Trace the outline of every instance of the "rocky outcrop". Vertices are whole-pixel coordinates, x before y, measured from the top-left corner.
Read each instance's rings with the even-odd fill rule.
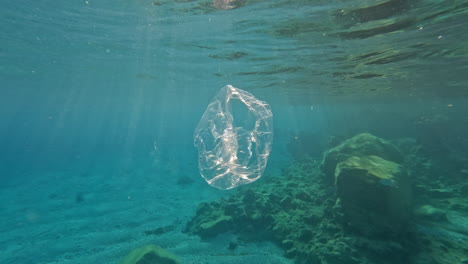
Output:
[[[336,167],[338,163],[344,161],[349,158],[355,156],[359,157],[372,155],[377,156],[390,161],[401,164],[403,161],[403,157],[398,148],[389,142],[368,133],[362,133],[325,152],[322,164],[322,168],[328,180],[334,181]]]
[[[355,156],[349,158],[339,163],[335,171],[335,180],[337,195],[346,215],[347,224],[360,231],[360,233],[368,235],[388,235],[397,234],[406,229],[411,216],[411,207],[410,203],[411,197],[410,185],[406,174],[400,165],[391,161],[386,160],[377,156],[372,155],[359,157]]]
[[[404,158],[398,148],[391,143],[368,133],[362,133],[325,152],[322,164],[322,169],[325,173],[326,181],[335,186],[337,193],[337,204],[343,209],[344,215],[343,224],[352,228],[367,236],[396,235],[407,229],[411,214],[411,189],[408,177],[402,165]]]

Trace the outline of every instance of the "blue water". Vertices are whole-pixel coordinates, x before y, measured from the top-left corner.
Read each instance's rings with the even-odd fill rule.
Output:
[[[4,1],[0,10],[0,187],[0,263],[116,263],[132,249],[151,243],[158,244],[180,256],[187,263],[294,263],[283,256],[283,251],[268,242],[241,245],[237,253],[227,250],[231,235],[209,243],[180,232],[200,202],[217,200],[231,193],[211,188],[199,175],[193,137],[194,130],[209,102],[220,88],[228,84],[246,90],[270,104],[274,117],[274,142],[269,162],[263,178],[251,184],[261,184],[266,177],[281,177],[281,172],[292,160],[306,154],[319,161],[332,136],[347,138],[362,132],[369,132],[384,138],[412,137],[424,142],[442,142],[444,147],[464,154],[468,148],[468,79],[466,75],[468,60],[468,27],[466,1],[424,3],[410,0],[386,15],[372,10],[358,20],[345,15],[347,11],[368,6],[364,1],[234,1],[232,9],[216,9],[211,1]],[[158,236],[146,236],[144,231],[171,225],[171,231]],[[188,184],[177,184],[184,176],[194,181]]]

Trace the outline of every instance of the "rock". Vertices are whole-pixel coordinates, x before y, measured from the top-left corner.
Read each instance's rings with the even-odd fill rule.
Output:
[[[447,216],[445,211],[434,207],[430,205],[423,205],[415,210],[415,216],[422,219],[440,221],[445,221],[447,220]]]
[[[180,264],[181,262],[176,256],[165,250],[156,245],[148,245],[141,248],[135,249],[120,262],[120,264]]]
[[[206,203],[201,204],[197,209],[196,216],[192,220],[188,222],[183,232],[198,234],[200,237],[205,238],[212,237],[217,235],[228,231],[232,231],[231,226],[233,222],[233,217],[230,215],[226,215],[225,206],[215,202],[210,204]],[[232,213],[236,213],[234,209]]]
[[[187,176],[182,176],[178,178],[176,183],[179,185],[184,186],[189,185],[195,182],[194,181],[192,178],[191,178]]]
[[[233,221],[231,216],[223,215],[218,215],[214,214],[214,215],[208,218],[203,219],[197,219],[200,223],[195,223],[189,222],[185,230],[187,232],[197,233],[200,237],[205,238],[213,237],[219,234],[231,231],[231,226]],[[216,217],[213,219],[212,217]]]
[[[406,229],[411,213],[410,203],[411,191],[407,176],[400,165],[377,156],[369,155],[371,156],[351,157],[342,162],[338,163],[335,174],[335,179],[338,196],[344,211],[346,219],[352,227],[364,234],[369,235],[394,234],[398,233]]]
[[[232,222],[232,217],[230,216],[223,215],[211,221],[203,222],[199,227],[198,234],[202,237],[208,237],[212,236],[229,231],[230,230],[230,226]]]
[[[387,141],[367,133],[363,133],[358,135],[357,135],[352,138],[345,141],[341,144],[325,152],[322,164],[322,169],[325,173],[328,179],[332,180],[335,174],[335,169],[337,164],[353,156],[359,157],[373,155],[378,156],[384,159],[398,163],[403,163],[403,156],[396,146]]]
[[[149,230],[145,230],[144,233],[144,234],[149,235],[159,235],[167,233],[175,229],[176,227],[176,225],[168,225],[164,226]]]

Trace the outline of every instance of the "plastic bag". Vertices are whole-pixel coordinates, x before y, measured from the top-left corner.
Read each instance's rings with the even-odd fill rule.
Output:
[[[266,166],[271,149],[273,137],[273,116],[269,105],[265,102],[259,100],[246,91],[227,85],[220,90],[207,107],[194,133],[194,143],[198,150],[198,160],[201,176],[213,187],[226,190],[255,181],[261,177]]]

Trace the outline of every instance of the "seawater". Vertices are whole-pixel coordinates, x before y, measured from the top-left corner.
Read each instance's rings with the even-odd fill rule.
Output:
[[[301,168],[320,163],[325,152],[359,133],[370,133],[400,146],[407,158],[419,162],[405,168],[412,177],[413,208],[428,204],[445,212],[445,220],[415,220],[414,236],[425,236],[430,245],[449,243],[451,247],[430,253],[427,244],[419,245],[404,253],[385,244],[373,252],[357,247],[345,257],[351,263],[392,263],[391,250],[406,254],[406,263],[466,263],[466,242],[468,155],[468,79],[466,74],[468,62],[467,1],[295,1],[219,0],[177,1],[83,1],[63,2],[18,0],[3,3],[0,12],[0,220],[0,263],[118,263],[131,251],[149,244],[156,244],[178,256],[185,263],[300,263],[300,256],[288,253],[281,241],[260,236],[247,239],[233,229],[207,239],[183,231],[202,202],[217,202],[269,185],[269,178],[285,182],[292,166]],[[262,178],[238,190],[221,191],[208,186],[199,173],[197,152],[193,142],[194,130],[206,107],[218,90],[228,84],[247,91],[270,105],[274,119],[274,139],[269,162]],[[333,185],[313,185],[324,192],[323,200],[336,198]],[[317,257],[308,263],[344,263],[324,256],[317,247]],[[321,169],[313,166],[314,175],[320,180]],[[324,214],[321,219],[327,222],[333,216]],[[315,244],[305,242],[313,252]],[[282,199],[290,194],[279,193]]]

